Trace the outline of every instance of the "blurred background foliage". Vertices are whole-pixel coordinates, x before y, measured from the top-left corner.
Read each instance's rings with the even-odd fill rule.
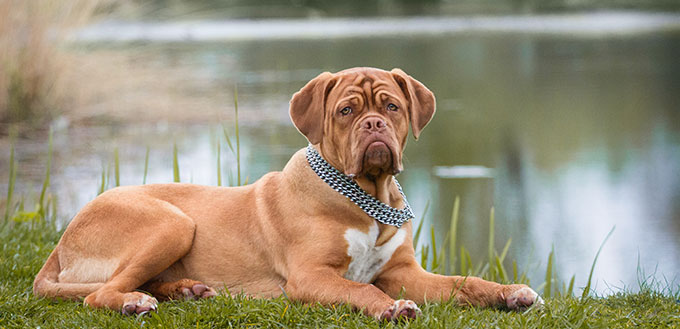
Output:
[[[680,10],[680,2],[675,0],[548,0],[544,1],[530,0],[356,0],[338,1],[312,0],[289,0],[285,1],[263,0],[252,1],[246,0],[74,0],[70,1],[50,0],[39,1],[1,0],[0,8],[0,132],[7,133],[7,123],[18,122],[43,125],[67,108],[77,106],[83,97],[98,93],[89,89],[90,83],[84,83],[78,74],[83,60],[63,51],[68,32],[87,23],[112,19],[135,20],[253,19],[282,18],[362,17],[453,16],[536,14],[592,11],[603,9],[676,12]]]

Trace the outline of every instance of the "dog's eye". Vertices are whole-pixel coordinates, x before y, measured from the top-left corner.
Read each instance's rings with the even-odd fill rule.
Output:
[[[351,113],[352,111],[353,110],[349,107],[345,107],[339,112],[343,115],[347,115]]]
[[[392,111],[396,111],[398,110],[398,106],[394,105],[396,104],[390,103],[387,106],[387,110]]]

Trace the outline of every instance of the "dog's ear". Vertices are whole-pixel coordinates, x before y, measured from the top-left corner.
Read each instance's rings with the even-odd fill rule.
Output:
[[[325,105],[328,94],[335,84],[336,80],[335,76],[327,71],[319,75],[310,81],[300,90],[294,94],[290,102],[290,116],[295,126],[308,140],[311,144],[317,144],[322,140],[323,133],[325,110]]]
[[[409,101],[409,114],[413,136],[417,140],[422,129],[429,123],[435,112],[436,103],[434,94],[426,87],[421,83],[410,76],[400,69],[396,68],[391,71],[393,77],[400,87],[402,91]]]

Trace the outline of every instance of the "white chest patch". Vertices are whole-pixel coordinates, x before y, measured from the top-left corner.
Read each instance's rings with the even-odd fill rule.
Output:
[[[349,245],[347,252],[351,259],[348,269],[344,276],[347,279],[357,282],[364,283],[371,283],[380,270],[389,260],[397,248],[403,243],[406,236],[406,229],[399,229],[390,240],[380,246],[375,245],[378,236],[379,230],[377,223],[374,223],[369,229],[368,234],[356,229],[349,229],[345,232],[344,236]]]

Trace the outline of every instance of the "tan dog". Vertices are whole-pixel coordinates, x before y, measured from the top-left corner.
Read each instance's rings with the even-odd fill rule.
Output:
[[[410,220],[400,228],[379,223],[319,178],[301,150],[295,154],[281,172],[269,173],[253,184],[241,187],[214,187],[185,184],[166,184],[120,187],[104,193],[85,206],[72,221],[34,282],[34,294],[51,298],[84,299],[85,304],[95,308],[106,307],[131,315],[157,309],[156,299],[135,290],[141,289],[160,299],[211,297],[216,294],[212,287],[259,297],[275,297],[285,292],[290,299],[327,304],[347,303],[378,319],[393,319],[401,316],[414,317],[420,312],[415,304],[430,300],[446,300],[453,297],[461,304],[523,308],[541,301],[537,294],[525,285],[503,285],[472,277],[445,276],[428,273],[416,262],[412,245],[412,225]],[[292,97],[290,112],[294,124],[329,163],[355,180],[366,191],[391,207],[402,208],[404,204],[392,176],[402,170],[402,155],[410,126],[416,139],[435,112],[435,96],[422,84],[398,69],[389,72],[371,68],[353,68],[333,74],[326,72],[311,81]],[[401,293],[404,299],[395,300]]]

